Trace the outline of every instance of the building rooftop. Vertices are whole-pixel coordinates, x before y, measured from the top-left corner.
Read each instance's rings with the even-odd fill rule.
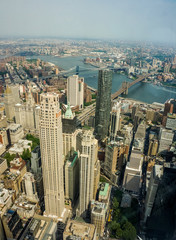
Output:
[[[106,196],[108,191],[109,185],[108,183],[101,183],[100,188],[100,190],[99,195],[102,196]]]
[[[74,236],[79,238],[77,239],[91,240],[95,239],[96,227],[92,224],[78,222],[74,220],[69,220],[67,224],[64,232],[64,236],[68,237],[70,236]],[[65,238],[68,239],[73,239],[71,238]]]
[[[67,162],[70,166],[71,167],[73,167],[75,163],[75,161],[76,161],[78,157],[78,153],[76,152],[74,152],[73,155],[71,155]]]
[[[73,115],[70,105],[69,101],[67,107],[65,114],[64,113],[64,117],[68,119],[72,119],[73,117]]]
[[[107,205],[108,204],[97,201],[92,200],[91,203],[92,213],[95,214],[102,214],[100,213],[104,214],[106,210],[107,206]]]

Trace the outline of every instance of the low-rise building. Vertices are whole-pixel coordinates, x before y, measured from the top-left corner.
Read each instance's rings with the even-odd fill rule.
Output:
[[[95,225],[97,229],[97,235],[102,237],[104,233],[104,228],[106,221],[107,206],[106,203],[104,203],[92,200],[91,203],[91,223]]]
[[[65,230],[63,234],[63,240],[73,240],[71,239],[79,240],[83,240],[81,239],[88,240],[96,240],[97,238],[96,233],[96,229],[95,225],[86,223],[78,222],[74,220],[69,220],[67,223]]]
[[[26,164],[26,163],[22,158],[17,158],[13,159],[10,163],[10,172],[15,173],[20,173],[20,174],[22,178],[27,171]]]
[[[13,123],[14,124],[11,124],[8,128],[10,132],[11,143],[13,144],[18,142],[18,141],[24,137],[24,133],[22,125]]]
[[[21,155],[22,154],[24,150],[31,152],[32,141],[24,139],[21,139],[17,142],[19,143],[14,144],[9,150],[9,153],[12,154],[17,154]]]
[[[41,240],[56,240],[57,224],[57,223],[53,221],[53,219],[39,215],[35,214],[34,216],[29,223],[24,232],[19,239],[20,240],[26,240],[30,239]]]
[[[3,227],[5,232],[6,238],[10,240],[11,239],[18,239],[23,229],[22,224],[22,222],[17,213],[17,212],[11,209],[10,209],[3,215],[2,219]]]
[[[23,178],[22,183],[22,187],[23,193],[27,199],[29,201],[33,202],[38,203],[39,199],[38,198],[36,186],[36,182],[33,174],[29,172],[26,172]]]
[[[27,200],[27,198],[22,196],[18,196],[20,197],[16,199],[12,207],[12,210],[17,211],[17,212],[21,219],[26,220],[24,219],[28,219],[34,216],[35,213],[40,213],[40,209],[37,203],[32,202]]]
[[[100,181],[99,189],[99,193],[98,200],[99,202],[106,203],[108,207],[109,203],[110,196],[111,190],[111,185],[110,187],[109,183],[102,182],[102,184]]]
[[[3,158],[0,158],[0,175],[6,170],[8,166],[7,165],[7,160]]]

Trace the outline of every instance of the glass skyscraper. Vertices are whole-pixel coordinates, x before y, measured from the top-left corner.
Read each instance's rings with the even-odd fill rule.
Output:
[[[104,139],[108,134],[108,129],[110,118],[111,102],[111,98],[112,78],[112,71],[110,70],[99,70],[98,81],[98,91],[96,103],[95,123],[95,130],[96,134],[99,139]]]

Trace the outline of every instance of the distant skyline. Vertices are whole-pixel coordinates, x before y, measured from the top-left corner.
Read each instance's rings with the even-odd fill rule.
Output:
[[[82,0],[49,0],[32,0],[28,1],[22,0],[1,0],[0,17],[0,37],[19,37],[25,36],[32,37],[39,37],[43,36],[48,37],[84,38],[94,38],[113,39],[139,41],[156,41],[161,42],[176,43],[176,26],[175,22],[176,18],[176,0],[122,0],[124,1],[116,0],[88,0],[90,1]]]

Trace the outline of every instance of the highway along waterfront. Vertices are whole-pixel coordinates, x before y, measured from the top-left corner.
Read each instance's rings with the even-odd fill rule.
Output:
[[[79,75],[85,79],[85,83],[94,88],[97,89],[98,77],[98,68],[83,63],[83,58],[84,60],[85,56],[69,57],[65,57],[61,58],[52,56],[34,56],[28,58],[35,58],[35,59],[39,58],[44,61],[53,63],[54,64],[62,68],[67,71],[66,75],[72,75],[76,73],[76,66],[80,66],[79,67],[80,72]],[[167,88],[160,86],[155,85],[148,83],[141,82],[136,84],[130,88],[128,93],[127,98],[131,98],[136,100],[148,103],[158,102],[160,103],[164,103],[167,99],[174,98],[176,99],[176,89],[172,88]],[[114,73],[113,75],[112,86],[112,93],[116,92],[121,86],[124,81],[130,82],[133,81],[126,76],[118,73]]]

